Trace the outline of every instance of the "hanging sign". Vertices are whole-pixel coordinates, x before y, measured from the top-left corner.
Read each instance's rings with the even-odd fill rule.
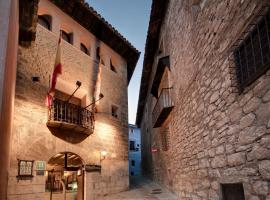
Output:
[[[153,147],[152,146],[151,152],[153,153],[155,153],[159,150],[157,148]]]
[[[101,166],[100,165],[88,164],[84,166],[86,172],[101,172]]]

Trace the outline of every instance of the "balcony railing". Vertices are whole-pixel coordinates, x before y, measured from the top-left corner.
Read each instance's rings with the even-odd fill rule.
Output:
[[[57,99],[54,99],[52,107],[49,109],[49,113],[47,126],[60,129],[64,129],[65,131],[69,130],[73,132],[85,133],[89,134],[93,132],[94,126],[93,114],[90,110],[85,109],[80,106]]]
[[[153,110],[152,117],[153,127],[156,128],[161,126],[162,125],[169,115],[174,106],[174,104],[171,98],[171,94],[172,88],[163,88],[159,96],[155,106]]]

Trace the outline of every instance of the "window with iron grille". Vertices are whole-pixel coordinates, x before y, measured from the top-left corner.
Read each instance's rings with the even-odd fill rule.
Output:
[[[251,30],[242,41],[238,47],[233,51],[236,65],[238,82],[240,91],[244,90],[246,86],[250,85],[252,83],[268,70],[270,66],[270,9],[268,9],[263,16],[260,16],[256,23],[250,25]]]
[[[167,151],[169,148],[169,129],[167,126],[166,128],[162,128],[160,133],[161,135],[160,134],[161,138],[161,142],[162,148],[163,151]]]

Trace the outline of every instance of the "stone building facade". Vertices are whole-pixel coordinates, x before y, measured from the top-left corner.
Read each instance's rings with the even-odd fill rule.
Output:
[[[141,174],[141,137],[140,130],[136,125],[130,124],[129,125],[129,175],[132,176],[140,176]]]
[[[269,139],[270,127],[270,82],[269,59],[269,1],[243,0],[204,0],[198,1],[176,0],[164,1],[153,1],[145,52],[145,56],[137,115],[137,125],[141,127],[142,137],[142,164],[144,172],[155,180],[163,184],[176,194],[182,200],[209,199],[239,199],[255,200],[270,199],[269,175],[270,171],[270,143]],[[242,76],[246,67],[263,66],[264,60],[266,64],[263,71],[251,80],[245,81],[249,75]],[[267,42],[257,42],[259,33],[259,41],[263,41],[263,35],[266,35]],[[263,58],[263,62],[258,64],[261,58],[257,58],[258,52]],[[249,59],[253,59],[254,65],[249,63]],[[259,48],[254,47],[260,43]],[[267,27],[264,31],[261,27]],[[251,74],[256,72],[249,70]]]
[[[7,199],[80,199],[94,200],[105,195],[125,190],[129,188],[128,157],[128,120],[127,87],[140,53],[107,22],[83,1],[57,1],[41,0],[39,1],[20,1],[20,45],[18,49],[18,58],[12,139],[10,156],[11,160],[8,175],[8,182]],[[45,104],[45,97],[49,88],[50,76],[54,67],[60,31],[62,31],[61,49],[62,57],[62,73],[57,80],[55,96],[52,109],[48,109]],[[100,92],[105,96],[96,103],[86,108],[97,99],[93,97],[98,84],[100,88]],[[76,82],[78,81],[82,84],[67,103],[68,98],[77,88]],[[33,168],[24,167],[32,164]],[[31,169],[31,175],[27,174]],[[101,79],[97,78],[100,73]]]

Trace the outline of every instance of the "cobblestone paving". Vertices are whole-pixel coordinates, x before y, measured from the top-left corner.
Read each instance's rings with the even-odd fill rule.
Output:
[[[98,200],[177,200],[177,197],[166,189],[155,183],[145,178],[139,177],[137,177],[131,181],[131,186],[129,191],[123,192],[116,194],[107,196]]]

